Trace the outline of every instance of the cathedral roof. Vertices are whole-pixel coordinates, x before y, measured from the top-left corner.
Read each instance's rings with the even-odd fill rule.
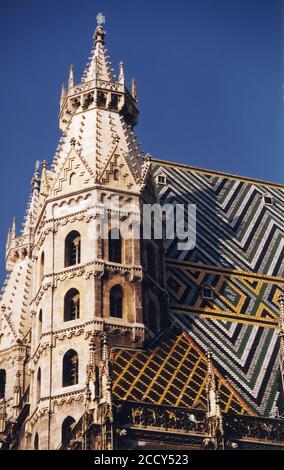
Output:
[[[145,352],[119,351],[115,357],[114,376],[114,395],[122,399],[142,401],[147,400],[157,403],[186,406],[205,406],[205,393],[203,383],[206,365],[206,350],[212,351],[216,372],[227,392],[222,395],[221,404],[223,410],[250,413],[261,416],[278,415],[279,398],[282,394],[279,373],[279,338],[278,334],[279,298],[284,291],[284,186],[259,180],[163,161],[152,158],[153,176],[163,174],[166,183],[158,186],[161,204],[196,204],[197,214],[196,247],[192,250],[179,250],[176,239],[166,241],[167,286],[170,297],[171,321],[180,328],[180,333],[173,327],[169,337],[163,337],[152,350]],[[203,298],[204,286],[212,288],[212,299]],[[183,364],[184,374],[178,374],[179,364]],[[267,204],[266,196],[271,197]]]
[[[122,349],[114,352],[113,375],[113,395],[115,399],[170,406],[194,408],[206,410],[207,406],[206,391],[207,357],[198,347],[189,334],[182,331],[174,322],[171,327],[160,336],[153,346],[147,350],[141,351]],[[249,408],[228,383],[218,370],[214,370],[217,378],[221,409],[225,412],[233,412],[238,414],[251,413]]]

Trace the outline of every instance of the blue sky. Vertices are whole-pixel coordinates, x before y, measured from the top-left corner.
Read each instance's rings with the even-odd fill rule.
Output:
[[[0,8],[1,90],[1,182],[0,271],[3,275],[5,245],[7,230],[13,216],[17,216],[19,229],[26,205],[35,161],[45,159],[51,161],[60,137],[58,126],[58,109],[61,83],[66,80],[70,62],[75,65],[75,76],[78,81],[90,52],[93,32],[96,26],[96,15],[100,10],[106,15],[107,45],[116,71],[120,60],[124,60],[127,78],[136,77],[138,86],[140,122],[136,130],[144,150],[160,158],[279,182],[283,182],[284,115],[283,36],[283,0],[157,0],[153,1],[107,0],[102,1],[90,0],[1,0]]]

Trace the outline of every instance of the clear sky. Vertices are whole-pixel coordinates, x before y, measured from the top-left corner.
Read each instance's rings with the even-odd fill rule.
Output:
[[[19,229],[26,206],[35,160],[51,160],[59,140],[58,115],[61,83],[67,79],[69,63],[75,65],[75,77],[78,82],[88,58],[96,25],[96,14],[101,11],[106,15],[107,45],[116,71],[120,60],[124,60],[127,78],[136,77],[138,86],[140,122],[136,130],[144,150],[160,158],[284,183],[283,173],[284,125],[283,22],[284,1],[280,0],[98,0],[0,0],[0,29],[1,69],[0,78],[1,100],[1,181],[0,272],[3,276],[5,246],[7,230],[13,216],[17,216]]]

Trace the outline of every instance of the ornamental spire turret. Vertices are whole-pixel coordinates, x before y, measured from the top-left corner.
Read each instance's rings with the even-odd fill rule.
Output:
[[[137,84],[135,79],[133,77],[132,81],[132,85],[131,92],[132,96],[135,100],[136,102],[138,98],[137,93]]]
[[[103,119],[104,125],[109,126],[109,138],[111,143],[115,134],[122,133],[125,138],[126,153],[130,153],[135,150],[136,146],[135,139],[129,134],[128,127],[132,128],[138,123],[138,116],[136,82],[134,81],[132,85],[132,94],[125,86],[124,64],[120,61],[118,78],[116,79],[113,74],[109,57],[105,44],[105,39],[106,33],[102,26],[105,21],[104,15],[100,14],[96,16],[98,24],[94,34],[94,41],[90,57],[80,83],[74,85],[74,76],[73,67],[71,65],[68,84],[68,90],[62,89],[60,104],[60,127],[63,131],[68,133],[68,140],[70,143],[70,138],[75,137],[83,151],[86,151],[86,144],[84,142],[85,132],[90,121],[94,118],[91,128],[97,131]],[[96,140],[96,146],[92,148],[101,152],[100,134],[98,133]],[[82,115],[82,111],[89,111],[95,109],[95,113],[88,113],[88,122],[85,122],[85,115]],[[106,111],[112,113],[110,120],[102,111]],[[123,122],[118,122],[114,114],[118,115],[119,119],[123,118]],[[113,124],[114,120],[117,122],[115,129]],[[109,154],[113,149],[109,148],[107,153]],[[105,140],[102,147],[106,147]],[[103,159],[100,154],[98,159]]]
[[[35,167],[35,169],[32,180],[32,193],[38,193],[40,189],[40,177],[39,168],[40,164],[39,161],[37,161]]]
[[[65,83],[62,83],[61,90],[60,105],[60,109],[62,105],[67,94],[67,88]]]
[[[16,218],[14,217],[12,221],[11,236],[11,238],[13,241],[16,237]]]
[[[97,21],[98,25],[96,29],[93,37],[94,41],[93,47],[91,51],[91,55],[88,62],[82,78],[82,82],[87,82],[96,78],[107,82],[114,82],[114,77],[112,71],[107,49],[105,45],[104,39],[106,35],[106,31],[103,29],[102,24],[105,23],[105,18],[100,12],[97,16]]]
[[[119,83],[123,85],[124,85],[125,81],[124,70],[124,63],[121,61],[120,60],[119,67]]]
[[[68,87],[69,90],[74,87],[74,67],[72,63],[69,68],[69,72]]]

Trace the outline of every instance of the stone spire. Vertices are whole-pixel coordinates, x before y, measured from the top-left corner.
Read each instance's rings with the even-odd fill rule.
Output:
[[[94,36],[94,43],[90,59],[80,83],[71,86],[74,81],[72,72],[69,78],[69,83],[67,93],[61,96],[60,116],[60,127],[63,133],[51,167],[53,171],[52,180],[56,181],[71,150],[77,152],[84,164],[88,166],[88,174],[99,180],[108,169],[110,165],[110,159],[114,158],[114,154],[125,158],[136,184],[140,184],[143,161],[141,157],[143,153],[136,139],[133,129],[138,121],[138,113],[136,95],[136,84],[132,95],[125,85],[125,80],[123,62],[120,63],[119,74],[117,80],[113,76],[104,40],[106,33],[103,28],[103,15],[97,15],[98,24]],[[76,139],[76,146],[69,145]],[[73,157],[75,158],[76,153],[72,152]]]
[[[109,60],[108,52],[104,40],[106,33],[101,24],[98,24],[94,34],[94,42],[90,57],[85,70],[82,77],[82,82],[86,82],[96,79],[109,82],[114,82],[114,77],[111,68],[111,64]]]

